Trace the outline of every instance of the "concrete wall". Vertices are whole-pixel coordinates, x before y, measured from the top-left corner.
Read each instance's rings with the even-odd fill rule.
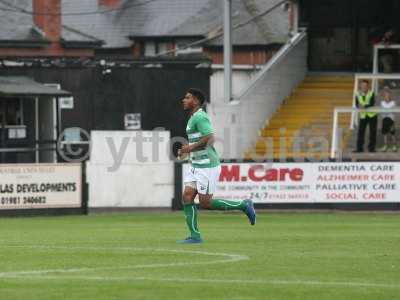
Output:
[[[208,109],[211,118],[215,129],[216,137],[216,147],[222,158],[229,159],[234,158],[238,159],[243,158],[244,152],[250,148],[255,142],[258,136],[259,131],[278,109],[283,101],[304,78],[307,71],[307,38],[305,34],[300,34],[295,37],[278,52],[267,64],[253,80],[249,85],[248,90],[243,91],[242,95],[230,103],[224,103],[220,101],[212,101]]]
[[[166,131],[92,131],[91,135],[92,145],[90,159],[87,163],[87,179],[89,186],[89,209],[98,208],[171,207],[174,190],[174,165],[169,156],[170,133]]]
[[[240,67],[233,65],[232,79],[233,95],[235,96],[239,95],[242,90],[249,84],[254,76],[259,72],[261,68],[248,66],[249,67]],[[210,98],[213,103],[219,103],[223,102],[224,96],[224,74],[223,65],[220,67],[212,67],[212,74],[210,78]]]

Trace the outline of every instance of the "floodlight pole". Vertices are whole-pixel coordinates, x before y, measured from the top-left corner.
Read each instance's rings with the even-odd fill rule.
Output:
[[[232,99],[232,20],[231,22],[232,16],[232,0],[224,0],[224,94],[225,102],[230,102]]]

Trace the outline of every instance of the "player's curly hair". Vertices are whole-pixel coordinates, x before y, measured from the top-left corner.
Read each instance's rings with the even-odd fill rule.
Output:
[[[201,105],[201,106],[205,103],[206,99],[205,95],[200,89],[194,88],[189,88],[187,91],[187,93],[189,93],[195,97],[200,101]]]

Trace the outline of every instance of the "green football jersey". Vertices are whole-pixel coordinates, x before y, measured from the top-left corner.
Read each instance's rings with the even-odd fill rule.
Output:
[[[197,142],[203,137],[213,133],[213,129],[211,123],[207,114],[201,109],[200,109],[194,113],[189,120],[186,129],[187,137],[188,135],[189,145]],[[200,168],[210,168],[218,166],[220,163],[219,157],[215,149],[212,145],[207,145],[202,149],[198,149],[190,153],[190,161],[193,167]]]

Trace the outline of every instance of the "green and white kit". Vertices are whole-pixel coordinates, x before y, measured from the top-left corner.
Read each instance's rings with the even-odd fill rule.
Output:
[[[207,145],[203,148],[190,153],[190,158],[191,168],[185,175],[184,184],[194,188],[201,194],[213,194],[215,191],[221,168],[220,167],[220,160],[215,148],[211,145]],[[213,133],[213,129],[208,116],[202,109],[200,109],[194,113],[189,120],[186,128],[186,132],[189,140],[189,144],[197,143],[200,139]]]
[[[219,157],[216,151],[212,145],[207,145],[202,149],[197,149],[190,154],[190,160],[191,166],[185,175],[184,180],[184,186],[194,188],[199,195],[214,195],[221,170]],[[204,137],[214,133],[209,119],[206,113],[201,108],[191,116],[188,122],[186,130],[189,140],[189,144],[197,143]],[[243,211],[248,217],[253,226],[255,223],[256,217],[252,201],[250,200],[239,200],[239,201],[220,199],[211,199],[209,209],[214,210],[236,210]],[[202,242],[201,235],[197,222],[197,207],[195,203],[183,203],[183,208],[190,235],[183,243],[197,243]]]

